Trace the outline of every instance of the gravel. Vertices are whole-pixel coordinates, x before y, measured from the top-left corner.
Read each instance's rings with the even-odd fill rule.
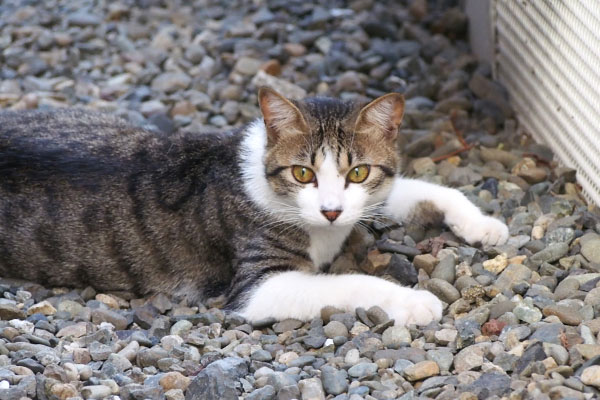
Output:
[[[487,248],[469,247],[445,228],[377,222],[351,236],[346,250],[332,266],[332,272],[368,272],[392,281],[431,290],[446,303],[443,320],[421,327],[396,327],[380,307],[350,311],[325,307],[313,321],[265,321],[252,327],[238,315],[204,304],[178,304],[163,294],[139,300],[126,293],[97,293],[93,288],[65,289],[0,279],[0,398],[29,398],[196,399],[322,399],[351,400],[436,398],[587,399],[600,397],[600,213],[581,197],[574,170],[557,165],[550,149],[531,140],[517,125],[505,89],[492,79],[490,66],[477,61],[468,51],[466,18],[454,1],[409,0],[402,2],[365,0],[314,2],[135,1],[95,2],[56,0],[39,3],[17,0],[0,3],[0,107],[17,110],[74,106],[114,113],[139,126],[171,133],[179,128],[200,133],[239,126],[259,116],[256,95],[257,86],[268,85],[293,99],[318,94],[365,100],[393,91],[403,92],[407,99],[401,139],[406,174],[458,188],[483,210],[507,222],[512,237],[506,245]],[[464,151],[458,132],[473,146]]]

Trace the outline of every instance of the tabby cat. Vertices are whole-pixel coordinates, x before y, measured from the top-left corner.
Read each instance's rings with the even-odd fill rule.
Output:
[[[165,135],[134,127],[115,117],[78,110],[11,112],[0,112],[0,276],[19,278],[52,286],[84,287],[90,285],[101,291],[129,291],[141,296],[162,291],[192,302],[224,294],[228,308],[238,311],[249,320],[296,318],[304,321],[318,315],[321,308],[329,304],[346,310],[379,305],[399,324],[425,324],[441,318],[442,304],[432,293],[403,287],[377,277],[362,275],[330,275],[318,273],[336,257],[355,224],[378,211],[401,221],[418,209],[440,213],[448,226],[469,243],[498,244],[507,241],[508,228],[498,220],[484,215],[457,190],[400,177],[397,138],[405,103],[401,94],[387,94],[366,105],[326,98],[310,98],[293,102],[266,87],[258,93],[263,118],[235,131],[223,134],[194,134],[186,132]]]

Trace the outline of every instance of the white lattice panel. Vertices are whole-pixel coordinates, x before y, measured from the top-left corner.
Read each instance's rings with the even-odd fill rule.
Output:
[[[495,68],[497,77],[508,89],[521,125],[539,141],[548,144],[563,163],[578,170],[578,179],[589,199],[600,205],[600,0],[493,0],[491,9],[496,49]]]

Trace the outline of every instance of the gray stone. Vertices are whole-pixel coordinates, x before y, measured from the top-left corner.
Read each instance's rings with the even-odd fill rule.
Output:
[[[460,298],[460,294],[458,290],[448,282],[444,280],[436,278],[431,278],[426,284],[427,289],[438,297],[443,301],[449,304],[453,303]]]
[[[245,398],[248,400],[274,400],[276,397],[276,392],[273,386],[269,385],[267,385],[259,389],[254,390]]]
[[[585,235],[580,239],[581,247],[581,253],[588,261],[596,263],[600,263],[600,235],[594,233],[590,233]]]
[[[543,263],[546,262],[550,263],[555,261],[567,254],[569,247],[567,243],[562,242],[560,243],[555,243],[551,244],[546,248],[534,254],[529,260],[534,266],[539,266]]]
[[[271,361],[272,359],[271,353],[265,350],[262,349],[254,351],[251,355],[251,359],[253,360],[267,362]]]
[[[205,368],[193,379],[186,392],[186,400],[200,399],[213,400],[232,399],[236,400],[239,394],[236,388],[236,382],[241,378],[248,374],[248,366],[245,360],[237,357],[229,357],[224,359],[216,361],[210,364]]]
[[[531,277],[532,272],[529,268],[524,265],[518,264],[509,264],[505,269],[499,276],[494,284],[497,287],[501,290],[506,290],[511,288],[513,284],[522,281],[528,281]]]
[[[388,315],[381,307],[377,306],[373,306],[367,310],[367,315],[370,321],[371,321],[376,325],[384,324],[385,323],[390,320],[389,316]]]
[[[393,326],[388,328],[383,332],[382,339],[383,344],[388,348],[396,349],[402,346],[402,345],[409,344],[412,340],[410,332],[407,328],[400,326]]]
[[[187,89],[191,82],[191,78],[187,74],[179,72],[169,72],[158,75],[152,82],[152,89],[156,90],[161,92],[170,93],[180,90]]]
[[[431,278],[441,279],[452,284],[454,283],[456,277],[456,273],[455,269],[456,261],[454,256],[449,255],[441,259],[441,260],[434,269]]]
[[[92,323],[99,324],[105,322],[111,323],[117,330],[123,330],[127,328],[128,324],[127,318],[115,311],[107,309],[98,308],[91,311]]]
[[[300,328],[303,324],[303,322],[295,319],[285,319],[273,325],[273,330],[277,333],[281,333],[293,330]]]
[[[517,304],[513,311],[514,315],[522,321],[529,323],[539,322],[542,318],[542,312],[537,308],[533,304],[531,298],[526,298]]]
[[[344,370],[339,370],[331,366],[323,366],[321,369],[322,372],[321,377],[324,390],[327,394],[336,395],[346,392],[348,388],[348,373]]]
[[[338,336],[342,336],[347,337],[348,335],[348,329],[343,323],[336,321],[331,321],[326,325],[324,327],[324,331],[325,335],[329,338],[333,338]]]
[[[348,375],[354,378],[363,379],[373,375],[377,372],[378,368],[377,364],[373,363],[360,363],[351,367],[348,371]]]
[[[475,394],[480,398],[488,398],[492,396],[496,396],[501,397],[511,391],[510,386],[511,382],[511,378],[507,375],[495,372],[489,372],[483,374],[465,389]]]
[[[398,374],[403,374],[403,371],[407,368],[414,365],[414,363],[408,360],[402,359],[398,359],[395,363],[393,368],[395,372],[400,373]]]
[[[526,368],[536,361],[540,361],[546,358],[546,354],[543,349],[543,344],[540,342],[536,342],[527,348],[521,357],[517,361],[515,365],[515,372],[520,375]]]
[[[427,359],[434,361],[438,364],[441,372],[445,372],[449,371],[454,361],[454,357],[451,351],[447,349],[437,349],[433,350],[427,350]]]
[[[325,395],[321,381],[315,377],[316,378],[302,379],[298,384],[302,397],[302,399],[321,400],[325,400]]]

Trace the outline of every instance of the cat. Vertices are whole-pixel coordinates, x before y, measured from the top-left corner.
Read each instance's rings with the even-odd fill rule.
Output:
[[[457,190],[399,176],[398,135],[405,103],[402,94],[387,94],[367,104],[317,97],[292,102],[268,87],[258,92],[262,118],[229,133],[197,134],[182,131],[169,136],[135,127],[113,116],[76,110],[0,112],[0,276],[39,282],[49,286],[78,287],[92,286],[101,291],[128,291],[138,295],[164,292],[192,303],[224,294],[227,309],[235,310],[251,322],[272,318],[310,320],[327,304],[352,312],[357,307],[381,306],[398,325],[414,324],[423,325],[442,317],[442,302],[429,291],[409,289],[370,275],[331,275],[319,273],[336,257],[354,226],[377,211],[397,220],[405,220],[418,210],[439,214],[452,231],[469,243],[502,244],[509,238],[505,223],[484,214]]]

